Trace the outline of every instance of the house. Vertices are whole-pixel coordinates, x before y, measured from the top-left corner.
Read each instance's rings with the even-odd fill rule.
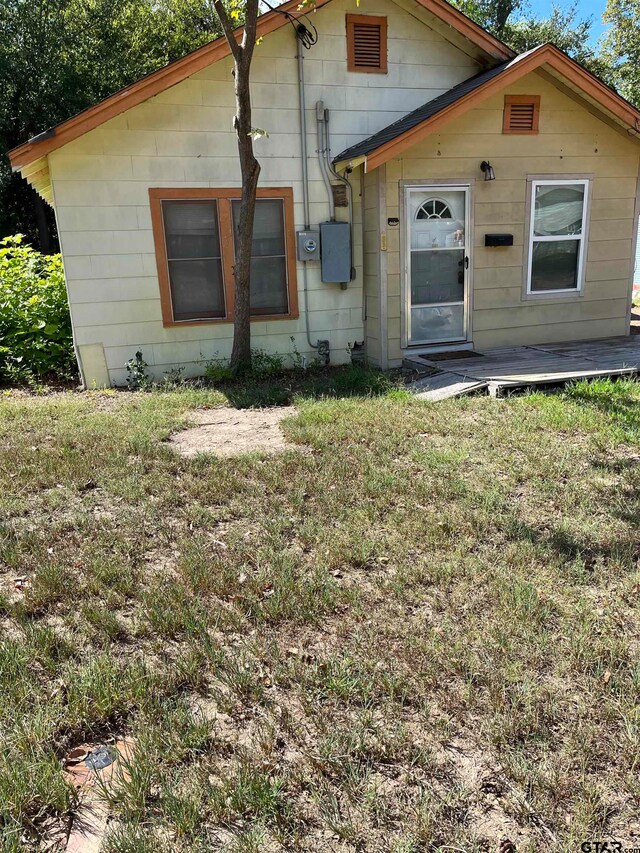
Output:
[[[262,168],[256,216],[252,283],[252,343],[267,351],[347,362],[351,346],[364,341],[367,361],[384,369],[400,365],[406,353],[589,339],[628,334],[638,218],[640,112],[550,43],[519,56],[443,0],[325,0],[305,13],[291,0],[261,16],[252,74],[254,125],[267,131],[254,145]],[[232,63],[225,40],[218,39],[10,152],[12,164],[56,210],[78,357],[85,385],[124,384],[126,362],[139,349],[156,377],[181,365],[189,375],[202,371],[205,360],[229,356],[233,329],[234,225],[240,181],[233,117]]]

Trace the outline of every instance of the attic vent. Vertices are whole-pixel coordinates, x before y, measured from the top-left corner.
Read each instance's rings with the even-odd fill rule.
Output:
[[[347,59],[348,71],[371,73],[387,73],[387,17],[381,17],[365,15],[347,15]]]
[[[503,133],[522,134],[533,134],[538,133],[538,128],[540,101],[540,96],[514,95],[505,95],[504,107]]]

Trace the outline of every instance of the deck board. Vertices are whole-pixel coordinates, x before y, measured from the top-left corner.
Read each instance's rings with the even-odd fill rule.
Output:
[[[434,402],[475,392],[486,388],[488,383],[482,380],[469,379],[463,376],[446,371],[442,371],[414,382],[412,388],[418,399],[427,400]]]
[[[430,362],[426,359],[411,358],[412,364],[430,365],[440,372],[414,383],[415,389],[424,399],[442,399],[459,394],[487,388],[491,394],[500,395],[501,390],[541,385],[560,384],[578,379],[637,374],[640,368],[640,336],[593,341],[575,342],[529,346],[495,348],[474,357],[448,359],[444,362]]]

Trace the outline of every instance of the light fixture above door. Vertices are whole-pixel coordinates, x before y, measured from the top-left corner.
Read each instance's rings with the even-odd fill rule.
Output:
[[[485,160],[480,164],[480,170],[484,173],[484,177],[485,181],[490,181],[495,180],[495,175],[494,170],[492,166],[489,161]]]

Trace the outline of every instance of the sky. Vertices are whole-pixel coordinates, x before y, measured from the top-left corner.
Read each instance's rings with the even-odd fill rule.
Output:
[[[599,37],[603,34],[605,28],[602,22],[602,14],[606,5],[606,0],[581,0],[578,4],[578,12],[577,17],[581,20],[585,18],[592,17],[594,21],[592,28],[592,41],[596,42]],[[550,14],[553,3],[552,0],[529,0],[532,13],[537,17],[546,17]],[[559,0],[558,4],[563,8],[571,5],[571,0]]]

